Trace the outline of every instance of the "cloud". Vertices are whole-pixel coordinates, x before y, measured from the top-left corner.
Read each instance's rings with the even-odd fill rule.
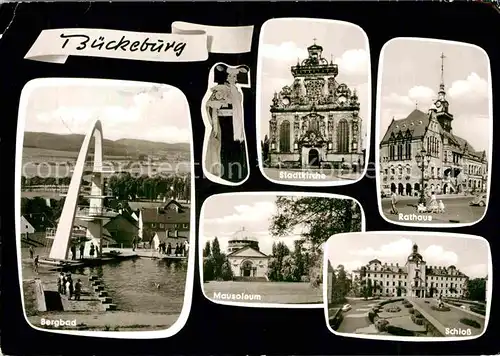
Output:
[[[474,265],[467,266],[465,267],[460,269],[464,274],[471,278],[483,278],[487,276],[488,274],[488,265],[486,264],[476,264]]]
[[[336,58],[334,62],[338,65],[340,73],[348,75],[367,75],[370,68],[369,55],[367,51],[363,49],[352,49],[344,52],[340,58]]]
[[[208,219],[204,219],[204,224],[229,225],[237,225],[235,224],[244,225],[247,223],[265,221],[269,219],[276,211],[276,205],[272,202],[257,202],[252,205],[242,205],[234,206],[235,213],[218,218]]]
[[[488,81],[482,78],[473,71],[465,80],[460,80],[454,81],[448,90],[448,93],[451,98],[456,99],[471,101],[475,101],[479,99],[484,99],[489,97],[489,88]]]
[[[382,263],[389,262],[404,262],[412,249],[413,243],[410,239],[404,238],[400,239],[383,245],[378,248],[369,247],[358,251],[351,251],[351,255],[367,257],[362,265],[366,264],[371,259],[375,258],[380,259]],[[426,249],[419,251],[428,265],[444,266],[457,265],[459,258],[455,252],[446,250],[446,249],[439,245],[429,245]]]
[[[392,93],[388,95],[383,98],[384,104],[392,107],[396,106],[408,108],[415,107],[416,105],[425,111],[431,104],[432,100],[436,98],[436,93],[430,88],[423,86],[416,86],[409,89],[408,93],[405,95],[400,95],[396,93]]]
[[[290,42],[284,42],[278,45],[272,44],[261,44],[259,48],[259,54],[265,58],[284,61],[297,60],[297,58],[304,59],[308,57],[308,53],[306,49],[298,47],[294,42],[288,41]]]

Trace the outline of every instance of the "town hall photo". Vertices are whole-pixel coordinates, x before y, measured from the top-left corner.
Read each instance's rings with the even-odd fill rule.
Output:
[[[409,226],[420,226],[428,224],[447,226],[469,225],[482,220],[488,207],[491,165],[493,125],[490,65],[488,55],[479,47],[463,43],[427,39],[397,38],[386,43],[381,53],[379,75],[378,112],[376,125],[378,145],[376,152],[380,215],[392,222]]]
[[[257,85],[257,125],[259,166],[264,176],[273,182],[290,185],[313,186],[329,186],[350,184],[361,179],[367,167],[367,150],[370,135],[371,99],[370,51],[366,33],[358,26],[347,22],[319,19],[286,18],[269,20],[262,27],[258,52]]]
[[[360,204],[350,198],[337,195],[306,193],[290,193],[258,192],[256,193],[229,193],[210,196],[203,204],[200,219],[200,267],[203,291],[207,298],[217,303],[236,305],[279,307],[285,305],[289,307],[321,307],[322,297],[323,243],[332,235],[343,232],[364,231],[364,216]],[[310,216],[305,222],[303,216]]]

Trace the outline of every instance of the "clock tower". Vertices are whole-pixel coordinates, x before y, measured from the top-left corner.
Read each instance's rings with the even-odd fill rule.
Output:
[[[438,93],[438,98],[435,102],[434,105],[436,109],[436,113],[437,119],[441,125],[444,130],[451,133],[452,127],[453,115],[449,113],[449,103],[446,98],[446,95],[444,81],[444,59],[446,58],[442,52],[441,57],[441,80]]]

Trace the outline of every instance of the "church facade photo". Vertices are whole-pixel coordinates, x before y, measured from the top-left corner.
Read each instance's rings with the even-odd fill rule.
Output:
[[[357,93],[346,84],[338,81],[339,66],[323,57],[323,47],[315,43],[307,48],[308,57],[290,68],[291,75],[290,84],[275,92],[269,112],[269,136],[264,143],[267,147],[263,160],[269,168],[290,168],[294,169],[347,168],[357,172],[361,171],[365,164],[365,160],[361,134],[362,119],[359,115],[360,105]]]

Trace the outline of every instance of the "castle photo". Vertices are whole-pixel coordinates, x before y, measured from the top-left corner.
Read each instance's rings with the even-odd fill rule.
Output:
[[[200,220],[200,266],[202,272],[203,290],[206,297],[215,302],[241,305],[241,303],[259,303],[265,306],[318,304],[322,303],[322,245],[336,230],[361,231],[363,224],[363,215],[359,204],[346,197],[308,195],[307,193],[277,195],[271,192],[267,193],[235,193],[214,195],[208,198],[203,205]],[[302,222],[300,217],[306,214],[310,216],[309,222]],[[321,224],[322,230],[316,231]]]
[[[479,48],[463,44],[451,44],[447,42],[406,39],[396,39],[388,43],[384,50],[381,77],[381,91],[379,119],[379,187],[382,200],[382,210],[385,217],[393,221],[426,223],[471,223],[481,219],[487,207],[492,124],[488,58]]]
[[[488,242],[481,237],[453,234],[394,232],[368,232],[353,234],[339,234],[329,240],[326,247],[327,265],[325,272],[328,279],[326,293],[328,300],[328,325],[334,331],[340,333],[425,337],[457,336],[450,328],[465,330],[460,336],[479,336],[486,328],[491,289],[488,285],[488,276],[491,272],[491,260]]]
[[[305,20],[301,21],[283,19],[268,21],[263,28],[259,52],[260,68],[260,102],[258,123],[261,137],[260,157],[264,173],[270,180],[285,181],[355,181],[361,177],[366,163],[366,129],[369,119],[367,115],[369,111],[369,52],[365,33],[356,26],[342,22]],[[342,36],[349,36],[352,40],[347,47]],[[306,31],[305,26],[311,27]]]

